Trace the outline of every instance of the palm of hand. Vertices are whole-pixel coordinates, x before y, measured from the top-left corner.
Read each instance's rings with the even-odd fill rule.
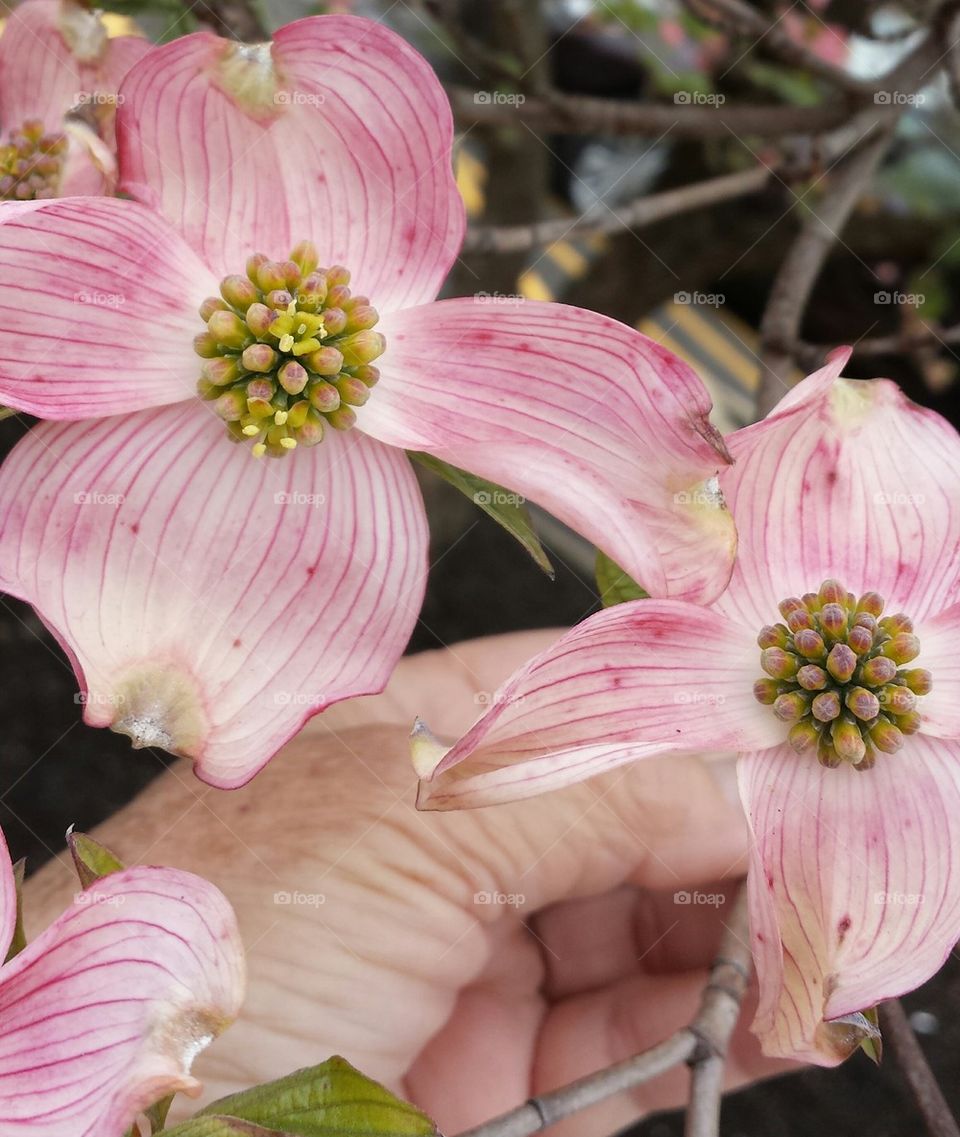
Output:
[[[197,1062],[196,1072],[207,1084],[204,1101],[339,1054],[431,1113],[446,1133],[457,1131],[653,1044],[691,1019],[721,927],[723,907],[674,904],[672,893],[743,874],[745,837],[741,818],[697,759],[676,756],[642,763],[540,799],[460,814],[417,814],[405,735],[418,712],[440,733],[458,733],[477,715],[477,691],[492,691],[503,677],[553,637],[538,632],[477,642],[403,661],[385,695],[335,708],[318,718],[247,788],[227,793],[200,786],[184,766],[176,768],[96,834],[126,860],[176,865],[208,877],[221,887],[236,907],[248,953],[251,988],[242,1018]],[[603,1134],[682,1098],[687,1079],[677,1070],[627,1099],[607,1102],[554,1133]],[[62,910],[75,886],[63,862],[53,862],[31,882],[27,912],[37,927]],[[775,1072],[742,1026],[735,1039],[728,1070],[733,1083]]]

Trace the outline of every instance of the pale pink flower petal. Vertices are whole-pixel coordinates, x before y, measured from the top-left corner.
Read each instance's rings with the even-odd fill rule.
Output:
[[[249,47],[205,34],[184,37],[153,50],[124,82],[118,124],[122,189],[163,211],[220,276],[240,272],[253,250],[281,260],[298,241],[313,240],[325,264],[342,263],[353,273],[353,286],[381,311],[433,299],[460,248],[465,217],[451,169],[452,118],[446,96],[427,62],[397,35],[373,21],[347,16],[320,16],[294,22],[277,31],[272,45]]]
[[[916,630],[921,646],[921,655],[909,666],[925,668],[931,672],[932,690],[921,698],[917,708],[923,718],[922,733],[941,738],[960,738],[960,604],[955,604],[920,624]]]
[[[78,894],[71,908],[0,971],[0,1132],[10,1137],[124,1137],[136,1113],[172,1091],[199,1092],[200,1084],[189,1074],[192,1061],[239,1013],[245,985],[244,953],[232,909],[220,892],[201,878],[171,869],[140,867],[113,874]]]
[[[153,745],[194,758],[201,778],[222,788],[243,784],[316,712],[345,697],[380,691],[403,651],[420,611],[426,572],[427,534],[422,500],[407,457],[355,432],[329,435],[318,447],[297,450],[294,461],[255,460],[248,447],[225,440],[222,422],[197,400],[132,416],[69,424],[41,423],[17,446],[0,470],[0,525],[4,541],[0,588],[30,602],[70,650],[85,694],[85,721],[130,733],[135,745]]]
[[[112,193],[115,189],[117,172],[115,156],[107,145],[93,129],[83,122],[67,122],[64,128],[68,141],[68,150],[60,177],[60,197],[77,196],[101,196]]]
[[[960,933],[960,745],[913,736],[902,756],[881,755],[874,769],[861,773],[848,766],[825,771],[814,758],[800,756],[787,746],[741,757],[739,769],[740,790],[754,836],[749,877],[752,945],[760,983],[761,999],[754,1025],[766,1053],[835,1066],[856,1046],[845,1025],[824,1022],[851,1015],[917,987],[939,969]]]
[[[728,590],[715,602],[717,608],[756,627],[778,620],[777,605],[784,598],[817,589],[824,579],[835,578],[855,594],[874,589],[886,599],[888,612],[904,611],[916,620],[960,598],[960,504],[955,489],[960,460],[960,437],[942,417],[909,401],[895,384],[887,380],[857,381],[837,379],[848,353],[838,351],[824,369],[799,384],[765,420],[726,437],[736,465],[721,474],[721,486],[739,529],[738,558]]]
[[[9,15],[0,39],[0,119],[5,129],[18,128],[26,121],[39,118],[49,130],[61,130],[63,115],[81,101],[82,95],[99,94],[108,97],[102,105],[112,112],[109,97],[115,93],[124,74],[149,48],[148,41],[135,37],[119,37],[110,41],[98,15],[73,0],[24,0]]]
[[[428,452],[500,484],[540,504],[601,547],[653,595],[705,601],[717,595],[728,579],[736,541],[733,521],[708,482],[728,460],[722,441],[707,419],[712,405],[702,384],[684,363],[639,333],[604,316],[572,307],[531,302],[506,304],[465,297],[392,314],[381,323],[389,346],[380,364],[383,378],[360,418],[361,429],[392,445]]]
[[[0,831],[0,962],[6,957],[15,931],[17,914],[17,893],[10,856],[3,833]]]
[[[415,734],[415,760],[422,777],[420,805],[432,809],[465,808],[524,798],[586,778],[628,761],[670,751],[747,749],[775,745],[784,737],[784,727],[751,694],[758,671],[756,642],[724,617],[683,602],[643,600],[610,608],[585,620],[513,675],[491,698],[491,707],[445,756],[428,750]]]
[[[217,281],[165,221],[136,203],[106,198],[84,198],[0,204],[0,241],[4,270],[0,285],[0,403],[47,418],[70,419],[118,413],[194,397],[201,361],[193,351],[193,337],[205,329],[197,310],[205,296],[217,293]]]

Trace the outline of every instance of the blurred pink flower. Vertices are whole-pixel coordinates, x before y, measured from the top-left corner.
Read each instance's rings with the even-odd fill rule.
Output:
[[[856,382],[838,377],[850,353],[846,349],[789,393],[766,419],[726,438],[737,465],[719,477],[739,530],[740,550],[729,588],[709,606],[647,599],[614,607],[586,620],[514,675],[492,699],[489,711],[446,753],[421,726],[413,735],[424,808],[454,809],[516,799],[563,785],[631,760],[679,751],[738,753],[740,794],[753,832],[749,879],[752,938],[762,997],[754,1026],[767,1053],[832,1065],[842,1060],[872,1028],[860,1012],[919,985],[942,965],[960,929],[960,437],[944,419],[909,402],[891,381]]]
[[[238,1015],[245,987],[244,955],[234,915],[224,896],[210,884],[188,873],[167,868],[137,867],[107,876],[78,893],[68,911],[0,969],[0,1131],[6,1137],[124,1137],[138,1113],[174,1091],[197,1094],[201,1086],[189,1073],[194,1058]],[[17,913],[16,886],[6,845],[0,833],[0,955],[6,955],[14,933]]]
[[[427,569],[427,518],[405,449],[422,450],[508,486],[592,538],[657,595],[710,600],[728,581],[736,538],[719,496],[700,490],[728,458],[708,418],[710,399],[689,367],[629,327],[582,309],[484,295],[432,303],[460,249],[465,218],[452,175],[452,120],[445,94],[427,63],[400,38],[376,23],[348,16],[308,17],[279,30],[272,45],[245,46],[200,33],[153,49],[123,83],[118,119],[121,187],[136,200],[91,199],[0,205],[0,249],[9,271],[0,287],[0,400],[45,418],[89,421],[42,424],[20,443],[0,472],[1,587],[33,604],[69,653],[84,691],[85,720],[195,759],[200,777],[224,788],[247,781],[310,716],[339,699],[381,690],[418,620]],[[249,448],[284,458],[255,462]]]
[[[109,39],[99,15],[73,0],[26,0],[10,13],[0,38],[0,199],[25,200],[112,192],[115,182],[114,121],[119,83],[130,67],[149,50],[149,43],[140,37],[124,36]]]

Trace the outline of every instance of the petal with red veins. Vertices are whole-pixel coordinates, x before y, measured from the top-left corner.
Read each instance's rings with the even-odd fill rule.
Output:
[[[283,460],[256,461],[246,446],[229,443],[222,424],[199,401],[122,418],[70,424],[42,424],[19,443],[0,471],[0,519],[5,545],[0,587],[30,602],[68,647],[84,689],[86,722],[127,732],[137,745],[155,745],[194,759],[201,778],[222,788],[243,784],[316,712],[345,697],[380,691],[405,647],[419,613],[426,575],[427,534],[422,500],[407,457],[357,433],[336,434]]]
[[[240,272],[253,251],[281,260],[301,240],[313,240],[324,265],[342,263],[353,273],[352,286],[382,311],[434,298],[460,248],[465,216],[452,174],[452,117],[445,94],[428,63],[396,34],[369,19],[332,15],[306,18],[279,29],[272,44],[247,47],[205,33],[181,38],[153,50],[126,79],[117,122],[122,189],[163,211],[220,275]]]
[[[217,292],[217,281],[167,223],[136,203],[104,197],[0,204],[0,254],[5,268],[0,285],[0,403],[46,418],[71,419],[108,415],[195,397],[201,362],[193,349],[193,337],[204,330],[198,309],[204,297]]]
[[[390,314],[382,323],[388,349],[378,364],[384,376],[360,423],[363,430],[390,444],[424,451],[529,497],[598,545],[653,595],[704,602],[713,598],[728,581],[736,544],[732,518],[708,482],[728,460],[721,438],[707,420],[712,402],[698,378],[683,362],[638,332],[601,315],[573,307],[533,302],[494,304],[481,297],[450,300]]]
[[[960,738],[960,602],[920,624],[916,630],[920,643],[920,655],[907,667],[928,669],[931,675],[932,686],[929,694],[920,698],[917,707],[923,719],[922,732],[938,738]]]
[[[760,984],[760,1001],[753,1027],[766,1053],[829,1066],[840,1062],[859,1044],[846,1025],[833,1022],[916,988],[938,970],[957,939],[960,916],[960,744],[915,735],[896,758],[880,754],[874,768],[861,773],[846,765],[830,771],[786,746],[742,756],[739,766],[740,791],[753,833],[749,879],[752,946]]]
[[[0,971],[0,1015],[5,1025],[0,1040],[0,1132],[9,1137],[123,1137],[138,1112],[175,1090],[197,1094],[201,1086],[190,1074],[192,1059],[238,1015],[245,987],[244,953],[234,915],[224,896],[205,880],[174,869],[139,867],[108,876],[77,895],[71,908]]]
[[[628,761],[670,751],[739,750],[775,745],[784,739],[787,728],[753,698],[752,686],[758,674],[758,650],[754,641],[727,619],[707,609],[676,601],[643,600],[619,605],[588,618],[519,670],[491,697],[490,708],[445,755],[431,748],[422,731],[414,733],[414,762],[422,778],[419,806],[430,809],[466,808],[519,799],[576,782]]]
[[[757,627],[778,620],[777,604],[785,598],[817,589],[826,578],[835,578],[853,592],[877,591],[887,600],[887,612],[905,611],[917,620],[960,598],[960,436],[942,417],[909,401],[890,380],[857,381],[837,378],[849,354],[839,351],[822,370],[799,384],[765,420],[726,437],[736,464],[720,474],[721,486],[737,525],[739,540],[737,562],[727,590],[716,607]]]
[[[115,94],[124,74],[149,48],[148,41],[135,37],[120,37],[110,41],[98,15],[73,0],[26,0],[10,12],[0,40],[0,120],[6,128],[18,128],[29,119],[41,119],[49,131],[61,129],[63,115],[80,101],[82,95],[96,93],[106,97]],[[109,109],[109,98],[100,105]]]

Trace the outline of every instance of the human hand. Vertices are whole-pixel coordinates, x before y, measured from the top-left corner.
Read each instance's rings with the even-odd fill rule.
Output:
[[[419,712],[440,735],[461,733],[502,678],[554,638],[554,633],[525,633],[473,642],[403,660],[385,694],[333,708],[314,720],[247,788],[226,792],[204,787],[181,763],[95,834],[126,861],[167,864],[189,869],[217,883],[236,907],[249,958],[250,991],[241,1019],[198,1060],[195,1072],[207,1085],[204,1101],[339,1054],[432,1114],[444,1132],[456,1133],[542,1092],[646,1049],[692,1019],[720,933],[731,885],[745,870],[746,835],[743,818],[699,759],[682,755],[645,761],[541,798],[469,813],[417,813],[406,735]],[[631,1094],[610,1100],[550,1131],[558,1136],[608,1134],[646,1112],[680,1103],[686,1093],[686,1072],[677,1069]],[[28,923],[39,927],[62,909],[76,882],[59,860],[43,869],[28,885]],[[750,998],[728,1056],[731,1086],[784,1069],[762,1058],[747,1028],[753,1011]],[[698,889],[717,898],[712,904],[677,904],[673,893]]]

